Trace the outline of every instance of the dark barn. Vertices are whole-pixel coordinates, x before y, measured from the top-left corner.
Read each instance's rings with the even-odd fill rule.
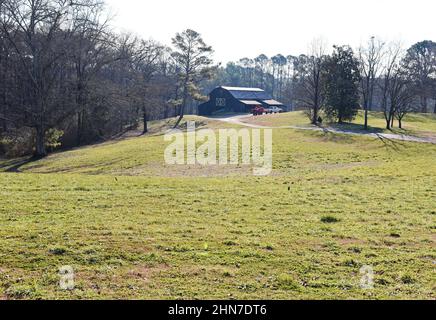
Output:
[[[199,115],[206,116],[210,115],[218,111],[241,113],[250,113],[256,106],[269,107],[275,107],[286,108],[283,104],[273,99],[271,95],[261,89],[257,88],[229,87],[218,87],[209,94],[209,101],[198,106]]]

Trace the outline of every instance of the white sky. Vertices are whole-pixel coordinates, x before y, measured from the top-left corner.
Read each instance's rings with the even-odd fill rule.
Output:
[[[330,44],[348,44],[356,47],[374,35],[386,40],[401,40],[406,47],[421,40],[436,40],[436,0],[221,0],[106,0],[114,17],[113,23],[118,30],[132,32],[147,39],[151,38],[169,46],[173,35],[189,27],[201,33],[207,44],[212,45],[215,51],[214,60],[221,62],[236,61],[244,57],[253,58],[262,53],[271,56],[279,53],[296,55],[308,52],[308,45],[314,38],[323,37]]]

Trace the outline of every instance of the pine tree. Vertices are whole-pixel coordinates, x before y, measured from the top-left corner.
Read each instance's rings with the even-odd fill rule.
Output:
[[[182,91],[182,97],[178,104],[180,107],[180,115],[175,127],[179,125],[184,116],[188,99],[199,100],[205,99],[200,92],[199,83],[211,77],[214,69],[212,59],[210,58],[213,51],[211,46],[206,45],[199,33],[191,29],[187,29],[181,33],[177,33],[175,37],[172,40],[175,50],[172,54],[174,60],[180,71],[179,75],[180,87]]]

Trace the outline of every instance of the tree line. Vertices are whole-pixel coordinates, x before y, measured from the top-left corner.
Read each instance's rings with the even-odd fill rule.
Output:
[[[401,128],[404,116],[410,112],[436,112],[436,43],[431,41],[423,41],[415,44],[405,51],[399,42],[386,43],[372,36],[366,44],[354,50],[349,46],[333,46],[333,53],[327,54],[327,48],[322,39],[316,39],[310,45],[309,53],[296,56],[279,54],[270,58],[263,54],[253,59],[244,58],[236,62],[231,62],[220,69],[213,85],[220,83],[226,83],[237,86],[262,87],[276,98],[296,109],[305,109],[312,123],[318,124],[321,112],[327,116],[340,122],[353,119],[359,110],[363,108],[365,116],[365,128],[368,128],[368,112],[376,109],[384,113],[386,120],[386,127],[390,130],[396,118]]]
[[[198,33],[192,30],[187,30],[174,36],[172,49],[152,40],[145,40],[131,34],[118,34],[112,31],[104,2],[97,0],[0,0],[0,153],[17,156],[33,152],[38,157],[45,156],[50,150],[59,146],[72,147],[107,139],[136,127],[142,123],[144,133],[148,131],[147,122],[152,119],[160,119],[183,115],[188,107],[200,96],[198,87],[200,82],[210,77],[212,71],[211,48],[205,44]]]

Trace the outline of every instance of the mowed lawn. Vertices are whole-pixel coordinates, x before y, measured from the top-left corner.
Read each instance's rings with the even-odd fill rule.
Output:
[[[395,120],[393,130],[386,130],[386,122],[382,112],[370,112],[368,118],[369,128],[369,132],[379,132],[411,135],[436,138],[436,114],[407,114],[403,120],[403,129],[398,129],[398,120]],[[245,122],[270,127],[295,126],[300,127],[310,127],[310,122],[304,111],[302,111],[279,114],[259,116],[260,117],[252,117],[244,120]],[[348,130],[363,131],[364,127],[364,114],[360,111],[357,116],[352,122],[343,124],[339,126],[335,123],[328,123],[328,119],[324,119],[323,126],[330,126],[342,129]]]
[[[270,177],[254,177],[248,167],[226,167],[168,166],[162,163],[166,143],[161,135],[132,138],[55,154],[43,160],[19,166],[20,160],[4,161],[0,164],[6,172],[0,174],[0,297],[7,299],[176,299],[216,298],[221,299],[431,299],[435,299],[436,225],[436,145],[402,142],[277,128],[273,133],[274,168]],[[58,268],[67,265],[75,269],[75,290],[60,290]],[[374,269],[374,288],[367,290],[360,288],[363,265]],[[218,127],[216,123],[208,124],[206,119],[198,119],[205,126]]]

